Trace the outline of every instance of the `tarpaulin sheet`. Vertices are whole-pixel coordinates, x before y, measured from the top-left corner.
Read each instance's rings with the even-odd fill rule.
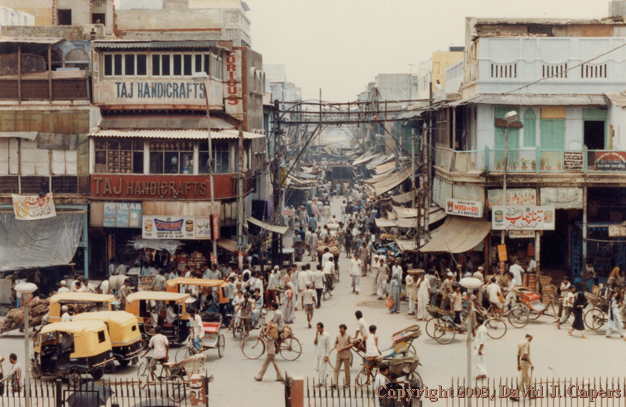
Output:
[[[136,250],[141,250],[146,248],[155,250],[166,251],[173,255],[176,251],[178,247],[183,244],[178,240],[169,240],[147,239],[137,239],[132,242],[133,246]]]
[[[272,232],[280,234],[284,234],[288,232],[289,227],[285,226],[282,226],[274,225],[264,222],[252,217],[249,217],[247,220],[248,222],[267,230],[271,231]]]
[[[389,178],[381,182],[376,183],[372,185],[375,190],[375,194],[378,196],[383,194],[393,189],[401,184],[411,176],[411,172],[409,168],[404,169],[395,173]]]
[[[414,193],[415,193],[415,189],[410,191],[402,194],[392,196],[391,199],[395,202],[401,204],[412,202]]]
[[[453,216],[448,216],[444,224],[433,233],[430,241],[419,250],[423,253],[430,252],[463,253],[471,250],[482,242],[491,230],[491,222],[480,219],[474,219],[465,217]]]
[[[353,160],[352,166],[363,164],[373,159],[382,155],[381,153],[377,153],[375,154],[369,151],[363,155],[355,160],[354,162]]]
[[[418,214],[418,209],[416,208],[406,208],[393,206],[393,211],[397,214],[399,218],[417,218]]]
[[[73,212],[69,213],[57,212],[57,216],[50,218],[34,221],[17,221],[13,213],[0,213],[0,271],[6,271],[51,266],[68,265],[73,258],[81,238],[86,213]]]

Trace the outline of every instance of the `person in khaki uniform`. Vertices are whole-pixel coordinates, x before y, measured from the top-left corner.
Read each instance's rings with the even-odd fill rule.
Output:
[[[266,358],[258,375],[253,378],[257,381],[262,381],[264,375],[271,362],[274,367],[276,371],[277,376],[276,381],[284,382],[285,380],[282,375],[275,361],[276,348],[275,347],[275,341],[278,336],[277,326],[278,325],[272,322],[268,322],[267,325],[266,337],[267,341],[267,351]]]
[[[530,355],[530,343],[534,337],[530,334],[526,334],[525,339],[518,344],[517,361],[517,369],[521,372],[521,376],[517,386],[518,391],[520,391],[524,388],[530,390],[531,386],[530,371],[534,370],[534,367],[531,362]],[[514,400],[518,400],[520,398],[512,397],[510,398]]]
[[[335,346],[337,353],[334,371],[334,379],[332,388],[336,388],[338,385],[339,376],[342,364],[343,364],[345,375],[345,382],[344,387],[349,387],[350,383],[350,367],[351,351],[350,349],[353,345],[351,336],[347,332],[347,327],[344,323],[339,326],[340,334],[336,337]]]

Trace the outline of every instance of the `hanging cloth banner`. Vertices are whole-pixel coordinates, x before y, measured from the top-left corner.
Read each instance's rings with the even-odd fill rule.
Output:
[[[38,220],[55,217],[56,213],[55,206],[53,200],[52,193],[50,192],[41,198],[35,195],[30,196],[25,196],[12,194],[12,201],[16,220]]]

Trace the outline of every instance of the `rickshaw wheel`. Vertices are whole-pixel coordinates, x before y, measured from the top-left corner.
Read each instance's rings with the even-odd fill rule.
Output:
[[[289,361],[293,361],[299,358],[302,353],[302,348],[300,343],[298,339],[292,336],[291,337],[284,339],[282,344],[280,346],[280,354],[284,359]]]
[[[41,372],[41,368],[37,364],[33,364],[30,368],[31,377],[36,380],[40,379],[42,376]]]
[[[168,397],[173,401],[178,403],[185,399],[186,395],[185,380],[179,375],[173,375],[167,379],[167,389]]]
[[[533,310],[530,310],[529,315],[529,319],[532,320],[536,320],[542,315],[538,312]]]
[[[101,367],[95,367],[92,372],[92,376],[94,380],[100,380],[104,375],[104,369]]]
[[[503,319],[497,318],[489,318],[483,322],[487,330],[487,334],[490,338],[495,339],[499,339],[503,337],[506,333],[508,328],[506,324]]]
[[[411,388],[421,389],[423,386],[423,382],[421,376],[416,371],[412,371],[409,377],[409,383]]]
[[[425,329],[426,333],[429,337],[434,339],[434,332],[435,328],[434,328],[437,323],[438,318],[430,318],[426,324]]]
[[[137,373],[137,376],[140,381],[146,381],[146,383],[149,379],[149,369],[148,364],[146,360],[145,360],[140,363],[136,373]]]
[[[223,357],[225,348],[225,338],[223,334],[220,334],[218,340],[217,349],[218,347],[218,355],[221,359]]]
[[[436,341],[441,344],[449,344],[454,339],[456,332],[456,328],[453,323],[448,321],[440,320],[435,326],[434,332],[433,334]]]
[[[75,372],[73,372],[69,374],[68,379],[68,383],[70,388],[78,388],[81,384],[82,379],[80,374]]]
[[[104,367],[104,372],[108,374],[113,374],[115,371],[115,363],[113,362],[109,363],[107,363]]]
[[[509,323],[514,327],[519,329],[525,327],[528,323],[529,319],[528,310],[519,306],[515,306],[510,312],[508,316]]]
[[[599,308],[593,307],[584,314],[584,322],[587,327],[599,334],[599,329],[604,325],[605,321],[605,317],[603,312]]]
[[[119,362],[118,363],[123,367],[127,366],[131,361],[130,360],[122,359],[117,361]]]

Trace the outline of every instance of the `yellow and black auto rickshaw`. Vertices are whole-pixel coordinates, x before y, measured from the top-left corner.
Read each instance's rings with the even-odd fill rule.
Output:
[[[141,291],[127,296],[126,301],[126,312],[127,312],[137,317],[142,336],[146,346],[151,337],[155,334],[154,329],[157,325],[162,327],[162,334],[167,337],[171,344],[182,344],[188,337],[190,330],[190,323],[189,314],[187,313],[185,301],[189,299],[189,294],[185,294],[157,291]],[[168,316],[168,307],[171,307],[170,314],[174,316],[173,321]]]
[[[109,311],[113,310],[112,304],[115,300],[114,295],[107,295],[84,292],[67,292],[50,296],[49,319],[49,323],[60,322],[62,314],[61,309],[64,304],[70,307],[74,315],[84,312],[103,311]]]
[[[107,325],[112,347],[113,354],[118,363],[122,366],[127,366],[131,361],[136,365],[139,355],[144,347],[137,317],[125,311],[102,311],[80,314],[75,316],[72,321],[86,321],[95,320],[104,322]],[[105,368],[106,373],[112,373],[115,369],[113,364],[109,364]]]
[[[44,377],[68,378],[71,386],[79,386],[82,374],[91,374],[94,380],[102,378],[104,371],[104,366],[114,361],[111,343],[106,326],[102,321],[73,321],[53,323],[44,326],[35,338],[34,355],[31,361],[31,374],[33,378],[38,379]]]

